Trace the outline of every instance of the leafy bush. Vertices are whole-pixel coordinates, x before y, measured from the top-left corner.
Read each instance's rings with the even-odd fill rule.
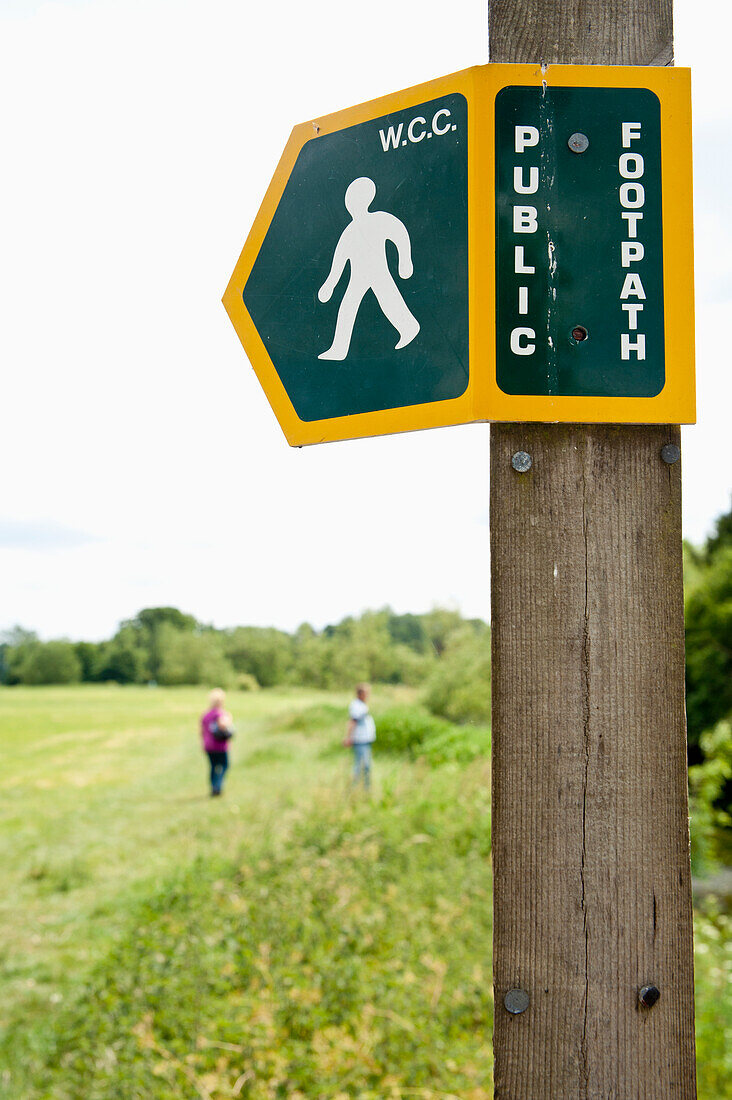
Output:
[[[337,726],[345,731],[347,720],[347,712],[345,707],[327,703],[313,705],[293,713],[277,724],[284,731],[309,734],[322,732],[333,728]]]
[[[732,1095],[732,1000],[729,995],[732,984],[732,920],[714,905],[707,904],[703,910],[695,914],[695,961],[697,1076],[699,1100],[728,1100]]]
[[[485,871],[489,849],[487,776],[482,768],[460,776],[461,813],[454,814],[456,778],[439,771],[404,783],[377,803],[327,805],[295,823],[289,833],[258,840],[232,861],[210,856],[186,863],[164,883],[151,884],[148,897],[130,909],[124,932],[74,998],[44,1013],[42,1027],[30,1041],[22,1020],[3,1031],[0,1057],[13,1056],[5,1083],[7,1100],[107,1100],[116,1096],[152,1100],[216,1100],[239,1095],[254,1100],[314,1100],[319,1097],[377,1100],[400,1096],[461,1096],[484,1100],[491,1096],[490,878]]]
[[[377,743],[379,750],[399,754],[406,754],[412,757],[419,755],[423,745],[428,739],[448,733],[451,729],[450,724],[432,715],[421,707],[400,706],[392,708],[376,716],[377,736]]]
[[[235,680],[235,685],[237,690],[249,692],[258,690],[261,687],[255,677],[248,673],[244,672],[236,673]]]
[[[44,685],[77,683],[81,680],[82,666],[73,644],[64,640],[56,640],[43,643],[35,640],[19,648],[15,662],[11,667],[14,677],[18,682],[29,685]]]
[[[486,723],[490,720],[491,666],[490,631],[484,624],[463,626],[451,633],[447,639],[443,653],[428,681],[424,701],[431,712],[454,722]]]
[[[491,727],[481,726],[464,726],[452,726],[427,738],[423,743],[420,750],[420,757],[425,759],[432,767],[447,763],[466,764],[480,757],[489,759],[491,750]]]
[[[234,670],[224,654],[220,637],[212,632],[200,634],[186,633],[165,624],[159,630],[162,656],[159,666],[158,679],[161,684],[168,685],[198,684],[228,687],[235,679]]]
[[[716,554],[688,597],[686,606],[687,704],[690,744],[692,748],[697,744],[702,732],[712,726],[732,709],[732,546],[723,546]]]
[[[720,795],[726,784],[732,780],[732,718],[718,723],[714,728],[701,735],[700,746],[704,755],[704,762],[689,768],[690,805],[691,811],[691,851],[693,871],[698,875],[713,872],[723,856],[730,853],[722,850],[726,842],[728,847],[732,815],[718,805]]]

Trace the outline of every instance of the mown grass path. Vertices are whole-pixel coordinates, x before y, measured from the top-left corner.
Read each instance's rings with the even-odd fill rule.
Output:
[[[487,1100],[491,1095],[491,929],[489,768],[486,759],[438,765],[377,752],[374,798],[354,797],[348,786],[349,757],[341,747],[348,694],[286,689],[230,695],[238,729],[225,798],[210,800],[196,722],[206,698],[199,690],[86,686],[71,688],[0,689],[0,843],[2,944],[0,948],[0,1096],[12,1100],[213,1100],[239,1096],[257,1100],[395,1100]],[[724,923],[699,917],[697,963],[701,1100],[732,1097],[732,1068],[724,1041],[731,1014],[724,1001]],[[374,709],[411,702],[407,690],[377,690]]]
[[[344,759],[318,759],[331,730],[308,734],[290,727],[300,711],[324,702],[345,708],[348,698],[298,690],[231,694],[229,700],[239,727],[231,752],[233,763],[225,799],[212,803],[207,792],[206,760],[201,750],[196,720],[206,704],[206,694],[194,688],[162,689],[84,686],[69,688],[18,688],[0,691],[0,743],[4,760],[0,784],[0,863],[4,883],[0,903],[4,958],[13,960],[7,986],[12,1001],[30,987],[50,992],[105,944],[136,889],[148,890],[150,881],[167,875],[187,853],[233,855],[253,830],[260,835],[278,827],[283,817],[317,797],[320,790],[343,783]]]

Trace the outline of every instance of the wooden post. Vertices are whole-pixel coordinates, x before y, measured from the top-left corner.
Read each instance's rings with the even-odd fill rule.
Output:
[[[491,427],[491,534],[493,662],[493,844],[494,875],[495,1095],[498,1100],[685,1100],[695,1097],[692,928],[685,745],[683,611],[679,463],[665,464],[660,448],[679,443],[678,427],[500,424]],[[626,64],[672,63],[672,0],[489,0],[491,61]],[[514,1015],[504,1005],[510,990],[526,991],[529,1008]],[[534,463],[527,473],[514,470],[510,460],[517,451],[529,452]],[[651,1008],[639,1003],[639,990],[655,985],[661,996]]]

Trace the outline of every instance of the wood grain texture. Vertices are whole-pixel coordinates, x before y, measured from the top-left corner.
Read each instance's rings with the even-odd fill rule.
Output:
[[[489,0],[489,45],[491,61],[497,62],[637,65],[669,65],[673,63],[672,0]]]
[[[680,463],[668,468],[659,457],[664,442],[680,442],[678,427],[505,424],[491,427],[491,533],[493,657],[493,849],[494,867],[495,1097],[500,1100],[689,1100],[695,1097],[692,926],[685,741],[683,599],[681,555]],[[672,0],[488,0],[491,61],[645,65],[672,63]],[[529,991],[531,1002],[525,1013],[513,1017],[503,1008],[504,993],[515,986]],[[647,983],[658,986],[662,997],[651,1010],[638,1006],[638,990]],[[511,455],[528,450],[535,463],[525,475],[511,469]]]
[[[694,1097],[693,972],[685,742],[683,615],[680,512],[680,463],[669,467],[659,457],[663,443],[680,441],[677,427],[515,425],[491,426],[491,531],[493,635],[493,850],[494,868],[495,1096],[501,1100],[686,1100]],[[521,1016],[511,1016],[502,1005],[505,991],[516,987],[528,990],[532,1004]],[[643,984],[656,984],[662,997],[654,1009],[640,1009],[636,995]],[[510,456],[520,449],[531,453],[534,465],[525,475],[514,472]]]

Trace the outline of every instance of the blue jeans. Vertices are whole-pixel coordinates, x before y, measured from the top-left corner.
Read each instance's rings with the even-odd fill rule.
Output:
[[[225,774],[228,768],[228,753],[225,751],[206,751],[210,762],[210,778],[212,794],[220,794],[222,787]]]
[[[354,786],[359,780],[362,773],[365,790],[370,788],[371,760],[371,743],[364,743],[362,744],[353,744],[354,763],[353,772],[353,780]]]

